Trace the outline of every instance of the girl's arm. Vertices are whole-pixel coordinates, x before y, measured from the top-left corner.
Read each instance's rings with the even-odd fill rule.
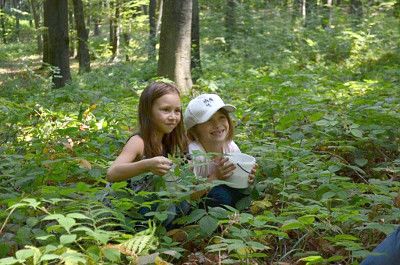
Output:
[[[143,156],[144,148],[144,144],[143,140],[140,136],[136,135],[131,137],[124,147],[122,151],[110,167],[107,172],[107,181],[114,182],[123,181],[146,172],[151,172],[158,175],[163,175],[168,172],[171,167],[171,161],[165,157],[159,156],[147,159],[136,161]]]

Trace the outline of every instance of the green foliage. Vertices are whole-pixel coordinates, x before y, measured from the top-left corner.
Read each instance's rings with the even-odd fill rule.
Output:
[[[143,15],[133,16],[138,6],[129,6],[122,15],[124,30],[134,23],[136,32],[126,52],[134,62],[107,64],[109,53],[105,30],[101,36],[90,38],[91,53],[96,57],[93,72],[78,76],[73,71],[73,81],[62,89],[51,89],[48,75],[35,69],[38,57],[26,57],[34,53],[34,45],[17,43],[2,45],[0,52],[0,85],[0,201],[1,215],[0,264],[38,264],[55,263],[78,264],[126,264],[137,261],[151,263],[159,256],[174,263],[183,262],[194,248],[225,263],[303,262],[309,264],[350,263],[360,261],[381,239],[398,225],[399,207],[399,183],[395,180],[400,172],[399,131],[400,126],[399,57],[399,23],[390,0],[368,8],[369,15],[356,24],[341,8],[335,8],[332,24],[328,27],[320,26],[321,17],[315,17],[310,26],[304,28],[303,21],[276,3],[261,1],[238,1],[237,30],[228,52],[223,25],[225,0],[202,4],[201,17],[203,74],[194,87],[193,95],[210,91],[221,94],[225,101],[235,105],[235,140],[243,151],[256,157],[259,166],[254,187],[248,191],[251,197],[238,203],[237,208],[203,208],[189,198],[193,191],[209,188],[213,185],[194,178],[188,165],[173,157],[176,166],[166,177],[181,180],[168,186],[164,178],[155,178],[157,190],[134,192],[128,188],[126,182],[116,183],[106,190],[104,176],[108,167],[137,127],[136,121],[138,97],[151,78],[156,75],[156,62],[145,62],[147,25]],[[191,212],[175,221],[185,236],[181,245],[161,224],[168,216],[169,205],[189,200],[193,207]],[[95,17],[104,17],[109,10],[96,8],[100,1],[92,1],[89,13]],[[150,208],[145,220],[138,212],[141,207]],[[6,21],[8,28],[14,17],[7,14]]]

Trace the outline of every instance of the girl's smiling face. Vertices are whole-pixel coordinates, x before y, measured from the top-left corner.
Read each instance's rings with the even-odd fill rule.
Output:
[[[204,145],[215,144],[220,144],[225,142],[229,133],[230,128],[228,118],[220,109],[207,121],[203,123],[198,124],[194,127],[194,131],[197,137],[199,142]]]
[[[173,93],[169,93],[162,96],[155,100],[152,109],[152,121],[157,131],[162,134],[167,134],[172,132],[176,127],[181,120],[181,102],[178,94]]]

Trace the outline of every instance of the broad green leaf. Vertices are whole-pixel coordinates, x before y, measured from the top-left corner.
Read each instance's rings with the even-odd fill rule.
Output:
[[[207,215],[200,219],[199,223],[201,232],[207,235],[210,235],[217,229],[218,225],[218,220],[208,215]]]
[[[86,264],[86,260],[84,255],[75,251],[69,251],[71,252],[63,253],[60,257],[60,259],[66,264],[80,264],[78,263]]]
[[[18,250],[15,254],[16,258],[19,260],[24,260],[24,261],[29,258],[34,256],[34,250],[32,249],[21,249],[23,250]]]
[[[361,130],[357,129],[351,129],[350,131],[352,135],[356,136],[354,137],[362,138],[363,136],[363,132]]]
[[[107,259],[113,262],[118,262],[120,259],[120,252],[116,249],[107,248],[103,248],[102,251],[102,252]]]
[[[14,258],[15,257],[8,257],[6,258],[0,259],[0,265],[8,265],[19,264],[22,262],[20,261],[19,260]]]
[[[55,254],[45,254],[41,256],[39,262],[47,261],[57,259],[61,258],[60,257],[60,256]]]
[[[368,160],[364,158],[358,158],[354,161],[358,166],[362,167],[365,166],[368,162]]]
[[[291,219],[290,220],[286,220],[283,224],[280,229],[284,231],[296,229],[302,228],[305,226],[302,223],[297,220]]]
[[[60,218],[57,220],[60,225],[68,232],[70,231],[70,230],[76,223],[74,219],[69,217],[66,217],[62,216],[64,217]]]
[[[61,235],[60,238],[60,244],[64,245],[69,244],[75,241],[77,237],[77,235],[75,234],[70,234],[66,235]]]
[[[298,221],[305,225],[309,225],[313,223],[314,223],[315,219],[315,217],[310,215],[304,215],[306,216],[302,216],[296,219],[298,220]]]
[[[197,221],[203,217],[206,213],[207,212],[203,209],[196,209],[191,212],[187,221],[188,223],[192,223]]]

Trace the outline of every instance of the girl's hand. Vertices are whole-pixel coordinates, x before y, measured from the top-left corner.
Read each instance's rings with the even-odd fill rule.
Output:
[[[252,169],[248,177],[248,183],[251,184],[254,182],[255,178],[256,171],[258,166],[259,165],[255,164]]]
[[[165,157],[161,156],[156,156],[158,157],[155,157],[148,159],[149,163],[149,171],[156,175],[157,175],[161,176],[166,174],[171,168],[173,163],[172,162],[172,161]]]
[[[216,166],[216,169],[214,174],[215,176],[214,177],[215,179],[224,180],[232,176],[233,172],[235,169],[236,168],[234,164],[230,162],[229,163],[229,159],[225,157],[218,157],[213,159]]]

